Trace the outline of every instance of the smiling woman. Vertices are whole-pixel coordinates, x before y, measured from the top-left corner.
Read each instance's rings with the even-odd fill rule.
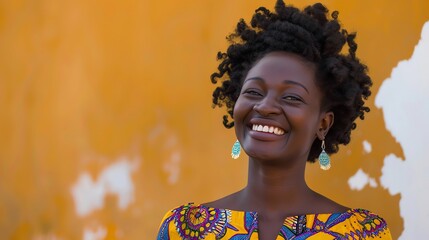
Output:
[[[250,156],[284,166],[288,165],[291,167],[295,166],[294,161],[307,158],[310,146],[315,139],[315,133],[319,130],[318,134],[322,138],[333,122],[333,112],[321,112],[321,105],[322,95],[315,83],[315,72],[313,64],[309,64],[299,56],[291,53],[281,52],[272,52],[267,54],[251,68],[243,84],[240,95],[235,104],[234,113],[234,119],[236,135],[246,153]],[[268,132],[270,128],[277,129],[277,134]],[[301,164],[297,165],[306,165],[304,160]],[[256,131],[251,128],[257,126]],[[287,163],[284,159],[290,159]]]
[[[357,46],[354,40],[355,36],[342,29],[337,19],[338,12],[334,12],[328,18],[328,10],[321,4],[314,4],[301,11],[278,0],[274,13],[263,7],[257,9],[249,26],[243,19],[238,23],[235,33],[227,38],[232,42],[226,53],[219,53],[218,58],[221,62],[216,73],[211,77],[213,84],[222,83],[213,92],[213,104],[221,107],[225,105],[229,115],[224,116],[224,125],[228,128],[234,127],[238,142],[249,157],[248,184],[244,189],[215,201],[202,204],[186,204],[172,210],[165,215],[158,234],[158,239],[326,239],[391,239],[390,231],[382,218],[367,210],[345,207],[315,192],[307,186],[304,175],[307,162],[314,162],[318,157],[322,169],[330,169],[329,154],[337,153],[339,144],[349,144],[351,131],[356,127],[355,119],[362,118],[369,109],[364,102],[370,94],[369,88],[372,84],[366,68],[356,57]],[[347,43],[348,54],[340,53]],[[229,116],[235,121],[230,123]]]

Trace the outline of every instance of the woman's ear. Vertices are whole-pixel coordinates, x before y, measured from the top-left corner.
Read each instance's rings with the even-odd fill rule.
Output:
[[[317,136],[320,140],[324,140],[324,139],[334,122],[334,113],[330,111],[331,112],[328,112],[322,113],[321,118],[319,122],[319,127],[317,132]]]

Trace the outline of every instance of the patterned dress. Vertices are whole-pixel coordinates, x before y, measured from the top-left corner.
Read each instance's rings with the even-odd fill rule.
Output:
[[[224,209],[219,209],[190,203],[174,209],[170,211],[165,215],[160,227],[157,239],[160,240],[180,239],[193,240],[199,240],[203,239],[208,240],[222,239],[243,240],[258,240],[258,214],[255,212],[247,212]],[[311,214],[287,217],[282,226],[276,239],[282,240],[321,239],[357,239],[361,240],[372,239],[392,239],[390,232],[384,220],[375,214],[363,209],[351,209],[343,213],[323,214]]]

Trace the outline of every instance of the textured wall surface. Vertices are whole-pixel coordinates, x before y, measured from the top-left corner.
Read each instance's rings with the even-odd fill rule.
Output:
[[[239,18],[249,19],[255,9],[262,5],[272,9],[275,0],[188,0],[176,1],[134,0],[112,1],[65,0],[59,1],[0,0],[0,239],[154,239],[162,216],[169,209],[187,202],[207,202],[242,188],[246,179],[247,163],[244,157],[234,161],[229,157],[231,146],[235,140],[233,131],[224,129],[221,123],[223,110],[211,109],[211,92],[213,88],[208,76],[216,69],[215,53],[226,48],[225,36],[232,31]],[[347,206],[367,208],[383,216],[389,222],[394,238],[415,239],[425,228],[421,225],[429,214],[429,207],[420,200],[429,198],[429,175],[423,173],[429,166],[425,154],[428,116],[429,66],[429,25],[425,29],[427,38],[421,36],[424,23],[429,21],[429,2],[422,0],[397,1],[341,0],[321,1],[332,10],[340,10],[340,19],[349,31],[358,31],[358,55],[369,66],[374,82],[373,95],[368,101],[373,110],[352,135],[352,143],[333,156],[333,166],[329,172],[323,172],[314,165],[308,165],[307,175],[308,183],[318,191]],[[300,7],[310,4],[307,0],[288,1]]]

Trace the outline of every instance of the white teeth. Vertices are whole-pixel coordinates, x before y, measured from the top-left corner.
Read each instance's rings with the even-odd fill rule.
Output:
[[[264,126],[262,131],[264,132],[268,132],[269,131],[269,127],[268,126]]]
[[[252,130],[254,131],[270,133],[274,133],[276,135],[282,135],[284,134],[284,130],[281,129],[276,127],[271,126],[267,126],[259,125],[254,124],[253,126],[252,124]]]
[[[274,130],[274,134],[279,135],[285,134],[284,133],[284,131],[282,129],[276,128]]]

